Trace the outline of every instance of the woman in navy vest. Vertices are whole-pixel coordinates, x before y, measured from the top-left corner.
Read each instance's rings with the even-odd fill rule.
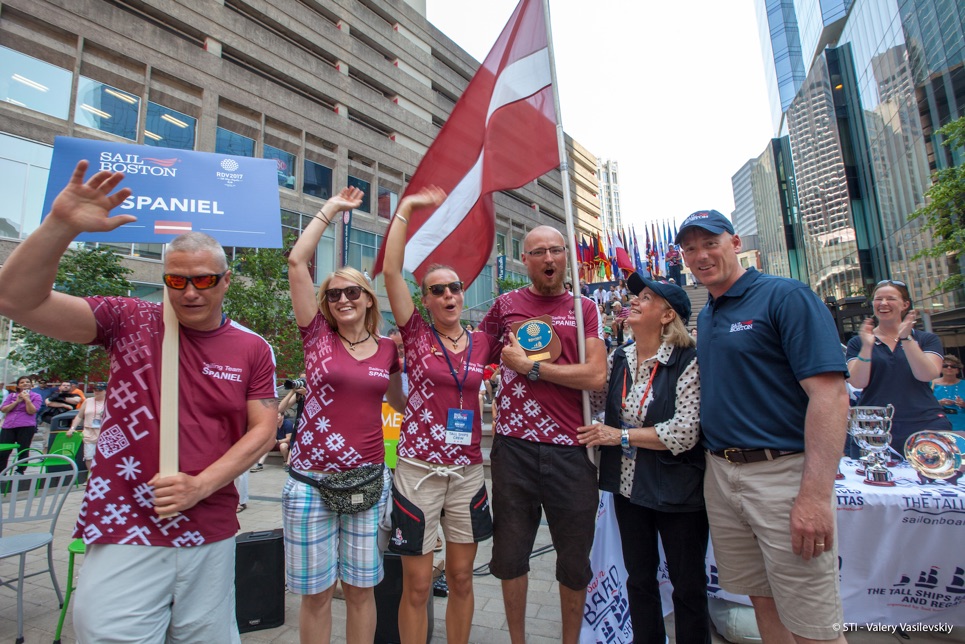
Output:
[[[634,273],[626,281],[632,294],[628,322],[635,341],[617,349],[609,356],[608,387],[605,396],[605,422],[580,428],[580,441],[587,446],[601,446],[600,489],[613,493],[615,513],[622,538],[631,620],[635,642],[664,643],[665,633],[657,574],[659,564],[658,535],[662,541],[673,588],[676,642],[691,644],[710,643],[704,559],[709,535],[703,495],[704,455],[698,444],[700,388],[695,343],[685,327],[691,312],[690,301],[684,290],[674,284],[647,280]]]

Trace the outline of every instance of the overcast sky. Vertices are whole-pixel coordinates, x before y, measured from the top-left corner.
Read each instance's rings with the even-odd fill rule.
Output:
[[[642,0],[551,0],[553,35],[564,129],[594,155],[619,162],[623,224],[682,219],[695,210],[714,208],[730,216],[734,206],[731,178],[748,159],[759,157],[772,135],[754,5],[753,0],[673,0],[669,2]],[[483,61],[519,0],[427,0],[427,19],[479,61]]]

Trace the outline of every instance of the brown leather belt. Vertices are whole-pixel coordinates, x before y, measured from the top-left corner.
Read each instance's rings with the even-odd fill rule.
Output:
[[[720,451],[710,451],[711,455],[724,459],[731,463],[738,464],[747,464],[766,461],[770,461],[785,456],[801,453],[800,451],[794,450],[778,450],[766,448],[760,449],[750,449],[728,448]]]

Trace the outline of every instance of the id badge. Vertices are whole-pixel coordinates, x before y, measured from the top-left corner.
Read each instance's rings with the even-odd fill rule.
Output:
[[[450,408],[448,412],[446,432],[446,443],[458,445],[471,445],[472,431],[474,411],[454,408]]]
[[[94,429],[100,429],[101,427],[101,419],[97,418],[96,418],[91,421],[91,427]]]

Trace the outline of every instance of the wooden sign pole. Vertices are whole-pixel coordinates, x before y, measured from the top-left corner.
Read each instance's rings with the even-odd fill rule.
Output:
[[[160,416],[159,421],[160,428],[159,441],[159,473],[161,477],[177,475],[179,468],[178,450],[179,432],[179,322],[170,302],[168,287],[163,286],[163,312],[164,334],[162,339],[161,362]]]

